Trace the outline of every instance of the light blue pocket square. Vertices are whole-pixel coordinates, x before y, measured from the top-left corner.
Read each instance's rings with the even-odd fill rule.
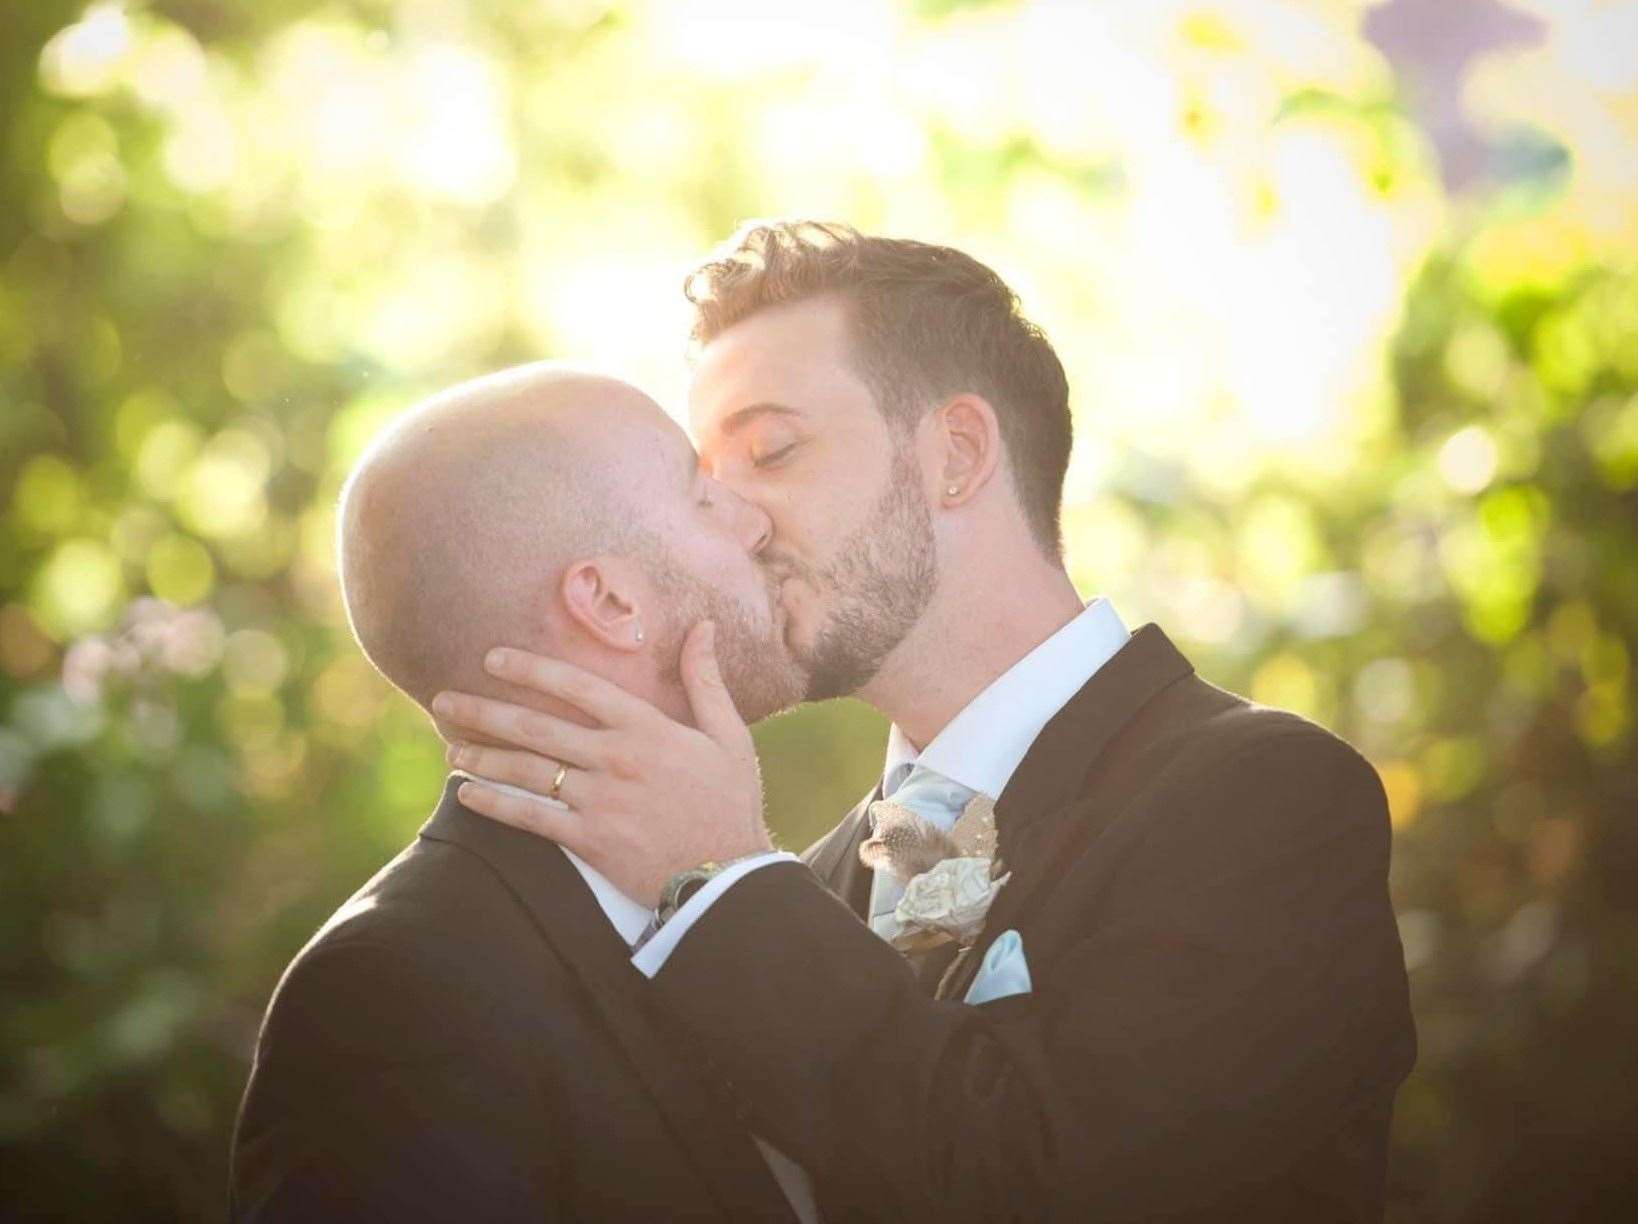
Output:
[[[980,1004],[1015,995],[1029,993],[1033,988],[1020,934],[1015,930],[1009,929],[997,937],[985,954],[979,970],[963,1000],[970,1004]]]

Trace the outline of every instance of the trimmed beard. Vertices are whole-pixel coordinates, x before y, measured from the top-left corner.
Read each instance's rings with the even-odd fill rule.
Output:
[[[938,570],[931,514],[922,493],[919,469],[907,441],[897,443],[884,488],[859,528],[835,549],[832,560],[822,568],[796,571],[828,604],[825,621],[810,648],[794,657],[808,675],[807,700],[817,701],[854,693],[875,676],[890,652],[901,642],[924,613],[936,589]]]

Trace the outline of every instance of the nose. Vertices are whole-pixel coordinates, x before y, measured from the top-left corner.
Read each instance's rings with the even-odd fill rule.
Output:
[[[768,546],[772,535],[771,519],[760,507],[746,500],[725,486],[721,486],[721,496],[727,501],[735,531],[736,537],[751,555],[758,555]]]

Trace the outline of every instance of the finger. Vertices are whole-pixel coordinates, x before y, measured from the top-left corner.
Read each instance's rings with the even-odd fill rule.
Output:
[[[497,647],[487,653],[485,669],[497,678],[555,697],[580,710],[607,727],[636,725],[661,714],[654,706],[610,682],[567,662],[512,648]]]
[[[560,767],[568,764],[532,753],[472,743],[452,744],[446,755],[451,766],[486,781],[506,783],[545,797],[554,798],[576,807],[571,781],[577,779],[584,780],[588,775],[584,769],[569,766],[553,795],[553,787]]]
[[[600,759],[601,739],[606,733],[543,712],[477,695],[458,692],[441,692],[432,701],[432,711],[439,718],[451,724],[550,758],[586,767],[596,764]]]
[[[467,781],[458,788],[457,797],[462,804],[473,811],[507,825],[574,849],[576,843],[584,838],[586,830],[585,822],[571,809],[499,791],[478,781]]]
[[[707,619],[695,625],[684,642],[680,668],[697,729],[724,746],[740,746],[748,737],[749,733],[734,704],[720,671],[715,652],[715,624]]]

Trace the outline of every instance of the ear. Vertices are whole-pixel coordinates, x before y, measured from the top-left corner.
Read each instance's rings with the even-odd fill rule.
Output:
[[[954,398],[929,416],[934,429],[939,461],[939,485],[935,495],[935,504],[950,507],[965,503],[978,493],[992,478],[1000,460],[1001,448],[998,421],[993,407],[979,395],[964,394]]]
[[[560,593],[565,612],[571,623],[608,649],[634,654],[645,650],[646,633],[641,613],[641,597],[646,590],[635,567],[620,558],[601,556],[571,563],[564,572]]]

